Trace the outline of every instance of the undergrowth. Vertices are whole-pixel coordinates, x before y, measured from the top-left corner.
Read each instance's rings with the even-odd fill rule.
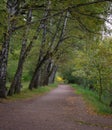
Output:
[[[39,96],[43,94],[48,92],[54,88],[58,86],[57,85],[55,82],[55,84],[51,84],[48,86],[43,86],[36,89],[29,90],[28,87],[28,83],[26,82],[27,83],[23,83],[23,87],[21,93],[19,94],[14,94],[13,96],[9,96],[8,95],[7,100],[12,100],[25,99],[30,98],[35,96]]]
[[[74,88],[75,88],[75,93],[80,94],[82,95],[87,103],[93,110],[99,114],[112,114],[112,108],[109,107],[108,101],[104,100],[106,101],[99,101],[98,95],[97,92],[90,90],[87,88],[86,89],[82,86],[77,85],[75,84],[70,85]],[[109,100],[108,98],[107,100]]]

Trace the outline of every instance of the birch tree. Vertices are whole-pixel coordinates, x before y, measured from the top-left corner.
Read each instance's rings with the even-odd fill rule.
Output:
[[[16,1],[10,0],[8,0],[7,3],[7,14],[8,12],[7,21],[7,30],[4,34],[3,38],[2,49],[0,53],[0,97],[4,97],[2,98],[6,97],[7,94],[6,83],[7,67],[8,57],[9,50],[9,46],[12,34],[14,30],[15,26],[15,20],[14,20],[17,14],[18,14],[19,8],[19,0],[14,0]]]

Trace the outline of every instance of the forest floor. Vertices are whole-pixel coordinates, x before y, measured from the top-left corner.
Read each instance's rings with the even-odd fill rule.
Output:
[[[92,112],[88,107],[83,99],[81,95],[78,95],[74,93],[74,89],[67,85],[59,85],[57,88],[46,94],[42,96],[38,97],[34,97],[30,99],[21,100],[17,101],[5,102],[0,103],[0,130],[112,130],[112,117],[110,116],[106,116],[98,115]]]

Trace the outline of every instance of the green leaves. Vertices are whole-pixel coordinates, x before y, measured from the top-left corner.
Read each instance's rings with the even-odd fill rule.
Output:
[[[100,39],[98,38],[102,36],[99,33],[105,25],[105,19],[107,15],[108,7],[109,6],[108,2],[104,1],[82,0],[52,0],[47,1],[43,0],[20,0],[18,6],[17,11],[14,7],[15,13],[13,13],[13,9],[11,9],[13,16],[8,17],[8,13],[6,7],[6,0],[1,0],[0,3],[0,42],[2,45],[3,38],[3,34],[8,32],[6,31],[12,26],[13,33],[14,32],[12,37],[10,41],[10,48],[11,54],[9,54],[9,60],[10,58],[9,64],[14,62],[18,62],[22,40],[25,36],[25,42],[27,42],[26,47],[30,43],[34,43],[31,44],[32,50],[29,55],[26,62],[27,66],[26,70],[33,72],[36,65],[35,60],[36,58],[36,61],[41,57],[40,59],[49,58],[54,63],[59,66],[59,67],[68,71],[67,67],[70,68],[70,72],[67,76],[71,75],[71,77],[77,76],[82,79],[93,80],[97,82],[98,78],[97,77],[98,68],[101,68],[103,72],[107,73],[108,72],[110,76],[112,72],[108,69],[105,70],[106,66],[110,67],[111,61],[111,56],[108,58],[105,56],[111,53],[110,44],[109,45],[109,51],[107,51],[107,47],[105,47],[103,43],[95,45],[96,39]],[[26,21],[27,14],[29,9],[32,11],[32,19],[28,24]],[[26,36],[24,34],[26,29]],[[40,51],[40,56],[38,55]],[[66,11],[68,14],[67,16]]]

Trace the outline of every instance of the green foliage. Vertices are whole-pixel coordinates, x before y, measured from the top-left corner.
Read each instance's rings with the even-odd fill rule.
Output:
[[[61,71],[62,75],[65,80],[68,80],[69,83],[76,83],[82,85],[86,88],[86,87],[96,91],[99,97],[99,101],[100,100],[108,99],[109,96],[108,104],[111,102],[112,98],[112,83],[111,79],[112,75],[112,70],[111,65],[112,57],[111,52],[112,54],[112,45],[111,38],[107,38],[102,41],[98,41],[98,40],[91,42],[87,40],[87,43],[81,48],[75,49],[74,53],[74,57],[71,58],[73,58],[71,64],[69,64],[66,66],[62,67]]]
[[[109,40],[105,40],[99,43],[98,42],[93,44],[88,43],[90,44],[90,45],[87,51],[81,50],[76,52],[75,55],[78,56],[74,58],[75,62],[74,70],[72,74],[75,76],[85,78],[89,81],[92,81],[92,83],[95,89],[98,91],[100,97],[104,92],[105,94],[105,90],[109,90],[110,88],[110,93],[112,88],[111,85],[111,74],[112,76],[111,61],[112,57],[111,56],[111,42],[107,41]]]
[[[96,89],[100,90],[98,70],[100,66],[103,89],[104,90],[108,88],[108,91],[112,90],[110,81],[112,73],[111,64],[111,55],[108,59],[106,56],[108,53],[111,54],[111,49],[109,50],[106,48],[110,48],[110,44],[107,46],[101,43],[97,45],[93,45],[95,39],[100,38],[96,34],[102,31],[103,26],[105,26],[104,21],[99,16],[106,18],[108,6],[107,2],[100,3],[94,4],[87,4],[94,1],[90,0],[71,0],[73,1],[67,0],[63,1],[59,0],[52,0],[48,8],[48,1],[42,0],[38,0],[38,2],[35,0],[20,1],[20,9],[19,15],[9,18],[8,13],[6,7],[6,0],[0,0],[0,19],[0,52],[2,49],[2,44],[4,37],[3,38],[4,33],[7,33],[8,27],[13,25],[15,30],[15,28],[19,28],[14,31],[10,41],[10,50],[9,55],[7,75],[8,81],[12,81],[16,70],[20,54],[21,46],[25,33],[27,27],[29,27],[28,31],[27,29],[25,40],[27,41],[26,47],[31,43],[32,39],[36,37],[35,35],[38,27],[41,22],[40,32],[38,35],[38,39],[33,41],[32,49],[27,58],[25,62],[24,67],[22,81],[30,81],[39,58],[39,54],[41,51],[42,59],[47,53],[49,58],[59,67],[59,71],[63,73],[62,77],[70,82],[74,82],[80,84],[84,84],[92,82]],[[64,20],[65,16],[64,15],[68,9],[69,13],[67,22],[66,20],[67,25],[64,29],[63,37],[60,38],[63,28]],[[30,24],[26,23],[27,11],[32,8],[32,19]],[[55,52],[55,48],[58,43],[60,44]],[[48,11],[48,16],[43,19],[46,14]],[[94,41],[88,44],[89,40]],[[52,44],[52,39],[54,38],[54,42]],[[43,27],[45,23],[45,28]],[[59,30],[56,32],[57,28]],[[57,24],[60,22],[60,25]],[[49,12],[48,10],[49,7]],[[54,36],[55,34],[55,39]]]
[[[7,75],[7,80],[8,82],[12,82],[14,76],[17,66],[17,60],[11,60],[9,64],[8,62]]]
[[[7,16],[6,7],[6,3],[2,0],[0,2],[0,45],[3,40],[3,33],[7,32],[6,31],[7,25]]]
[[[86,100],[87,104],[91,109],[100,114],[112,114],[112,110],[109,106],[108,102],[109,98],[111,100],[109,97],[107,101],[106,99],[104,104],[104,102],[100,102],[97,94],[95,91],[92,91],[88,89],[84,89],[84,87],[76,85],[77,84],[72,84],[72,87],[74,87],[77,94],[79,94],[83,95],[84,99]]]

